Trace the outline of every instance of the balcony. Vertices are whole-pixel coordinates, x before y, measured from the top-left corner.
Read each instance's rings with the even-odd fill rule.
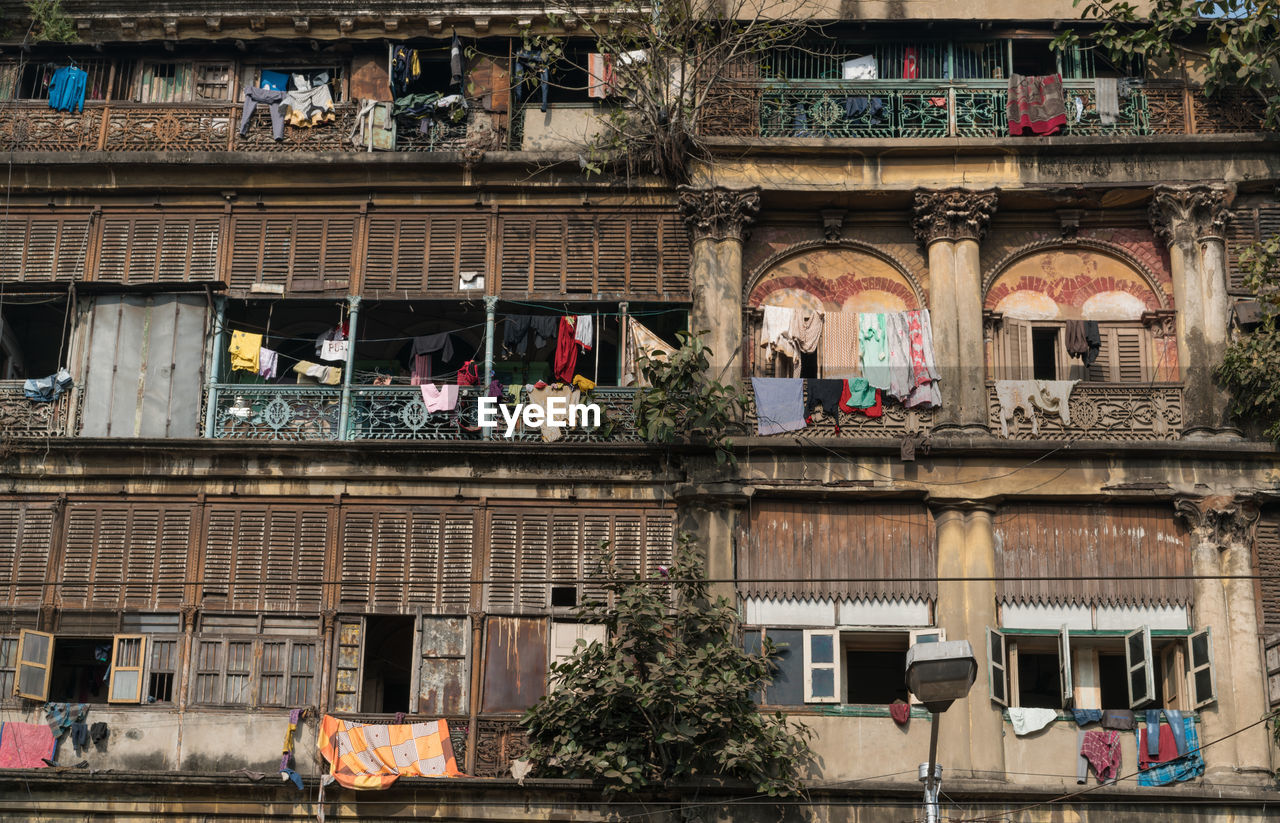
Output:
[[[476,400],[483,394],[480,388],[461,388],[457,410],[428,412],[418,387],[394,386],[351,386],[344,431],[341,387],[218,384],[213,387],[214,408],[212,438],[284,441],[473,441],[486,439],[478,424]],[[582,397],[581,402],[599,404],[602,414],[599,428],[564,428],[556,444],[643,442],[635,429],[633,407],[634,389],[601,387]],[[518,442],[543,442],[538,431],[516,430],[511,440]],[[505,423],[498,428],[490,438],[505,442]]]
[[[805,81],[730,80],[723,83],[709,104],[701,127],[704,137],[920,139],[939,138],[1009,138],[1006,115],[1007,87],[1003,80],[862,81],[812,80]],[[1097,110],[1093,81],[1064,81],[1067,121],[1061,136],[1133,136],[1167,134],[1211,134],[1262,130],[1262,110],[1249,97],[1228,95],[1207,101],[1199,90],[1175,84],[1143,84],[1120,98],[1120,111],[1114,123],[1103,124]]]
[[[1069,400],[1070,423],[1066,424],[1058,415],[1045,413],[1037,408],[1033,410],[1034,419],[1028,418],[1022,408],[1015,410],[1013,419],[1007,422],[1007,438],[1022,440],[1071,440],[1082,439],[1112,441],[1155,441],[1179,439],[1183,423],[1183,399],[1181,386],[1166,384],[1115,384],[1079,383],[1074,387]],[[988,384],[988,425],[993,435],[1002,436],[1001,413],[995,387]]]
[[[815,416],[813,423],[798,431],[764,436],[776,438],[811,438],[852,440],[889,439],[901,440],[904,436],[929,433],[934,425],[935,409],[907,409],[896,402],[886,398],[883,405],[883,416],[876,418],[868,417],[859,413],[849,414],[839,413],[839,432],[836,421],[827,416]],[[748,397],[744,420],[747,436],[754,436],[757,432],[757,417],[754,394],[748,384],[745,390]]]
[[[0,439],[61,437],[67,434],[72,412],[72,392],[65,392],[52,402],[39,402],[26,399],[23,390],[24,380],[2,380],[0,384]]]

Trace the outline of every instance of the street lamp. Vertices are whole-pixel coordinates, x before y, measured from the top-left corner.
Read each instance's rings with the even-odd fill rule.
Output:
[[[939,715],[947,710],[955,700],[965,697],[975,681],[977,672],[977,662],[968,641],[917,643],[910,648],[906,657],[906,679],[909,690],[932,714],[929,762],[919,766],[919,779],[924,784],[926,816],[928,823],[938,823],[938,796],[940,788],[941,767],[936,760],[939,724]]]

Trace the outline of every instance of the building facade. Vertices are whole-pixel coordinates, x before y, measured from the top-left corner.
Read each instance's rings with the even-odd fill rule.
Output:
[[[994,3],[962,19],[927,2],[838,4],[820,41],[734,67],[708,103],[690,186],[599,178],[580,169],[579,142],[612,102],[592,96],[585,72],[539,80],[520,33],[560,25],[540,5],[373,2],[358,10],[265,3],[64,4],[80,42],[36,45],[11,35],[0,53],[0,144],[6,164],[0,239],[0,719],[42,724],[47,703],[85,703],[108,735],[81,752],[64,742],[52,768],[3,771],[0,817],[16,819],[598,819],[656,814],[671,819],[903,820],[920,816],[917,765],[927,759],[931,717],[917,705],[903,727],[890,716],[910,643],[967,639],[983,662],[972,692],[937,720],[950,818],[1052,820],[1057,814],[1266,817],[1276,755],[1264,717],[1280,700],[1280,514],[1275,446],[1232,416],[1212,371],[1241,322],[1240,249],[1280,229],[1278,142],[1246,98],[1206,98],[1191,77],[1048,48],[1071,3]],[[815,729],[812,791],[802,804],[764,805],[744,786],[680,787],[633,805],[576,782],[513,778],[527,745],[517,719],[547,689],[547,665],[596,632],[573,615],[600,587],[591,581],[600,540],[637,572],[669,564],[678,529],[696,534],[717,589],[740,604],[748,645],[767,635],[784,653],[761,703]],[[850,317],[929,310],[937,402],[882,401],[880,415],[815,413],[806,424],[773,435],[751,378],[834,379],[858,369],[844,348]],[[637,340],[674,343],[679,329],[707,330],[716,374],[750,397],[731,469],[705,447],[645,443],[632,411]],[[447,718],[462,779],[405,778],[382,793],[324,789],[315,733],[322,714],[372,721]],[[1179,711],[1206,748],[1184,782],[1144,785],[1135,731],[1120,733],[1121,781],[1076,796],[1080,737],[1073,708]],[[474,415],[491,374],[527,401],[556,371],[553,331],[563,316],[592,318],[572,371],[595,385],[575,396],[605,410],[598,426],[485,434]],[[1006,111],[1009,75],[1062,75],[1067,120],[1053,136],[1011,136]],[[766,318],[774,308],[827,319],[814,353],[777,357]],[[51,108],[55,72],[70,64],[86,72],[83,107]],[[305,708],[292,757],[304,789],[276,779],[290,710]],[[462,107],[415,117],[453,90],[452,35],[463,39]],[[32,400],[26,382],[67,368],[69,388]],[[1037,380],[1070,386],[1058,403],[1009,394]],[[419,384],[462,384],[455,410],[438,409]],[[1081,321],[1097,325],[1090,365],[1070,353]],[[1046,730],[1019,734],[1023,709],[1057,710]],[[309,104],[273,111],[272,82]],[[572,55],[594,50],[579,31],[560,29]]]

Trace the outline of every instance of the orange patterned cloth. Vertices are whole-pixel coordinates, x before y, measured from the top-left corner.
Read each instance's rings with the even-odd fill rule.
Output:
[[[386,789],[401,776],[442,777],[462,776],[456,765],[447,723],[444,719],[420,723],[392,725],[371,725],[344,720],[325,714],[320,725],[318,749],[330,764],[330,772],[341,786],[354,789]]]

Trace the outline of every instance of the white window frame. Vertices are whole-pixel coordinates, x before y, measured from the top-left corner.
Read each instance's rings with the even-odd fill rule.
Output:
[[[1069,709],[1074,701],[1074,678],[1072,666],[1070,632],[1069,627],[1064,623],[1059,631],[1058,645],[1060,684],[1060,697],[1063,709]]]
[[[1213,662],[1213,650],[1211,629],[1207,627],[1187,636],[1188,658],[1188,669],[1187,677],[1191,708],[1197,710],[1212,703],[1216,702],[1216,674]],[[1209,674],[1209,694],[1203,698],[1197,686],[1196,677],[1198,673],[1207,670]],[[1206,652],[1205,659],[1198,661],[1195,651],[1195,639],[1201,635],[1205,636]]]
[[[988,677],[989,697],[992,702],[1005,707],[1010,705],[1009,689],[1010,685],[1007,674],[1008,664],[1007,660],[1008,650],[1008,644],[1006,635],[998,629],[987,627],[986,634],[986,650]],[[993,640],[999,640],[999,660],[995,653]],[[998,681],[1002,697],[997,695],[995,685]]]
[[[1129,698],[1130,709],[1142,708],[1155,701],[1154,658],[1152,651],[1151,632],[1146,625],[1124,635],[1124,647],[1126,674],[1126,687]],[[1144,694],[1134,694],[1133,687],[1134,675],[1140,672],[1143,676]],[[1142,656],[1135,660],[1133,653],[1134,640],[1137,640]]]
[[[803,629],[803,685],[804,703],[840,704],[842,695],[841,660],[842,655],[841,634],[839,629]],[[832,672],[833,692],[830,696],[815,696],[813,689],[813,672],[828,670]],[[818,663],[813,660],[812,649],[813,638],[826,637],[830,640],[832,652],[832,661]]]

